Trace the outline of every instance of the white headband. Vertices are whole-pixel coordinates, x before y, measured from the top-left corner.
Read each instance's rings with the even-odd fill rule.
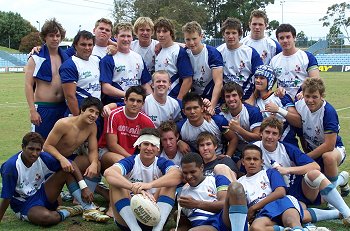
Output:
[[[160,148],[160,138],[153,135],[146,134],[144,135],[139,136],[139,137],[133,145],[133,147],[135,147],[141,144],[141,143],[146,141],[156,146],[158,147],[156,148]]]

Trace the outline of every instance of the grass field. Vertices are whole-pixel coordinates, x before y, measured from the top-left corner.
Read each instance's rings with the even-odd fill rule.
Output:
[[[0,130],[0,165],[20,149],[21,139],[24,134],[30,130],[29,114],[24,94],[24,73],[17,74],[0,74]],[[341,128],[340,134],[347,149],[350,150],[350,101],[349,99],[350,73],[320,73],[326,83],[326,99],[337,109],[340,120]],[[76,218],[70,218],[56,226],[49,228],[53,230],[118,230],[111,220],[106,224],[100,224],[84,222],[80,217]],[[0,230],[40,230],[42,228],[23,222],[18,221],[15,217],[11,209],[9,207],[0,225]],[[340,220],[334,220],[330,221],[317,223],[318,226],[325,226],[333,230],[342,231],[350,230],[343,227]],[[350,171],[350,160],[348,158],[340,169]],[[350,205],[350,196],[346,198],[347,205]],[[98,202],[103,203],[101,199],[98,196]]]

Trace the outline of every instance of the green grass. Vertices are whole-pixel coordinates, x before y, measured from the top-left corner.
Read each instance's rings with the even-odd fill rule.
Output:
[[[11,48],[0,46],[0,50],[11,53],[21,53],[19,51]]]
[[[19,151],[22,136],[30,130],[30,125],[28,108],[24,94],[24,73],[17,73],[15,74],[0,74],[0,126],[1,130],[0,137],[0,164],[7,160],[10,156]],[[329,73],[320,73],[326,83],[326,99],[337,109],[341,109],[350,107],[350,103],[348,89],[350,85],[350,73]],[[53,230],[118,230],[111,220],[106,224],[98,224],[90,222],[85,222],[79,217],[75,218],[70,218],[56,226],[49,228]],[[18,221],[15,217],[11,209],[8,209],[0,225],[0,230],[4,230],[5,226],[7,230],[38,230],[43,229],[25,222]],[[343,141],[349,152],[350,148],[350,108],[338,111],[341,127],[341,134]],[[316,223],[320,226],[325,226],[333,230],[342,231],[350,230],[343,227],[340,220],[334,220],[330,221]],[[350,161],[349,157],[339,169],[350,171]],[[107,206],[99,196],[97,196],[98,203],[104,206]],[[345,199],[348,205],[350,205],[350,196]],[[167,225],[169,228],[171,225]]]

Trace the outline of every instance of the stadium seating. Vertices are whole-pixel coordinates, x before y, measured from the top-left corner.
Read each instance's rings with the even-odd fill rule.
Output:
[[[314,54],[321,54],[325,53],[325,52],[328,47],[328,41],[326,40],[320,39],[320,40],[308,48],[307,51]]]
[[[317,60],[319,65],[350,65],[350,54],[318,54],[315,56]]]
[[[4,51],[0,51],[0,67],[6,67],[21,66],[25,66],[27,62],[27,55],[25,54],[10,54]]]

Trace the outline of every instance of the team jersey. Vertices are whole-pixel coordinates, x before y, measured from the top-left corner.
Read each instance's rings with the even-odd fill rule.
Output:
[[[189,196],[196,200],[201,201],[212,202],[217,201],[217,193],[221,191],[227,191],[228,186],[230,182],[225,176],[221,175],[214,176],[206,176],[204,180],[200,184],[195,187],[190,186],[189,184],[185,184],[182,189],[180,196]],[[183,214],[188,218],[191,223],[192,227],[200,226],[211,216],[215,215],[215,213],[196,208],[191,209],[183,208],[182,209]]]
[[[106,56],[107,52],[107,45],[106,47],[102,47],[95,44],[92,51],[92,55],[99,57],[100,59]]]
[[[176,43],[171,46],[166,48],[162,48],[158,55],[156,56],[155,63],[155,71],[162,70],[166,70],[171,77],[171,86],[168,95],[174,98],[177,98],[184,78],[192,78],[193,74],[193,71],[190,60],[185,49],[181,47]]]
[[[268,169],[266,170],[262,170],[255,174],[251,176],[243,175],[245,176],[240,177],[237,181],[243,185],[245,192],[248,208],[256,204],[264,199],[273,192],[276,188],[281,187],[287,187],[281,175],[277,170],[273,169]]]
[[[324,101],[320,109],[314,112],[311,112],[306,104],[304,99],[295,102],[296,109],[301,116],[302,120],[302,124],[303,136],[307,143],[310,150],[314,149],[321,145],[325,140],[325,134],[329,134],[336,133],[337,137],[335,147],[344,146],[342,142],[341,138],[338,134],[340,129],[339,119],[336,110],[328,102]]]
[[[21,210],[28,197],[32,196],[38,191],[49,175],[61,169],[60,163],[51,155],[45,152],[41,152],[37,160],[29,168],[25,166],[22,160],[22,151],[16,154],[6,161],[1,167],[2,185],[1,198],[10,199],[10,204],[12,209],[16,213]]]
[[[283,53],[280,53],[271,59],[270,64],[275,71],[278,86],[285,88],[286,91],[294,100],[297,93],[301,91],[301,86],[304,81],[308,76],[308,72],[313,70],[318,69],[318,64],[316,58],[310,53],[306,51],[298,50],[295,54],[288,56],[283,55]]]
[[[276,41],[268,37],[265,37],[261,39],[256,40],[252,39],[250,35],[247,36],[241,40],[241,43],[254,48],[260,55],[261,59],[265,65],[269,64],[271,59],[277,54],[281,52],[282,50],[280,44]]]
[[[257,106],[261,109],[259,110],[265,110],[265,105],[271,102],[282,108],[286,110],[290,107],[294,107],[294,103],[291,97],[287,94],[285,95],[281,98],[277,97],[273,92],[267,98],[263,99],[261,97],[256,99],[255,104]],[[295,137],[295,132],[294,128],[290,125],[284,117],[278,113],[274,113],[274,116],[284,123],[283,128],[283,133],[279,141],[283,141],[291,143],[295,145],[298,145],[297,141]],[[271,116],[272,113],[268,112],[262,112],[263,118],[267,118],[267,117]]]
[[[143,111],[151,118],[157,128],[158,128],[161,122],[169,120],[177,121],[181,119],[182,119],[181,111],[181,107],[179,101],[169,96],[168,95],[165,104],[161,104],[155,100],[153,94],[151,94],[146,97],[145,102],[143,107]]]
[[[139,182],[148,183],[160,178],[168,172],[170,168],[177,167],[172,161],[165,159],[161,157],[156,157],[153,163],[149,166],[145,166],[142,162],[139,154],[122,159],[114,165],[120,168],[122,172],[122,175],[129,179],[132,183]],[[153,195],[157,189],[153,188],[149,190]]]
[[[192,151],[198,152],[197,143],[197,138],[200,133],[206,131],[212,133],[218,140],[218,146],[216,150],[216,152],[218,155],[223,153],[222,134],[226,132],[226,129],[222,127],[224,126],[228,126],[228,121],[221,115],[214,115],[208,123],[208,121],[204,119],[203,123],[199,126],[195,126],[191,125],[188,119],[184,119],[178,122],[177,126],[181,139],[189,145]]]
[[[141,129],[146,128],[155,128],[154,124],[152,121],[145,113],[141,112],[134,118],[128,117],[125,113],[125,105],[112,110],[106,121],[105,119],[105,124],[104,128],[103,133],[99,142],[99,147],[104,149],[107,145],[106,140],[106,134],[113,134],[117,135],[118,143],[120,145],[130,154],[132,154],[136,151],[133,145],[135,143],[139,136]]]
[[[261,148],[263,155],[263,168],[268,169],[272,168],[271,161],[274,161],[283,167],[288,167],[301,166],[315,162],[311,158],[304,153],[297,147],[291,144],[283,142],[277,142],[277,148],[272,152],[267,151],[264,147],[262,141],[257,141],[252,144],[254,144]],[[296,177],[303,177],[300,175],[288,174],[289,184],[287,187],[291,186],[294,182]]]
[[[234,118],[230,112],[220,112],[220,115],[223,115],[226,119],[227,121],[231,121],[231,119],[239,120],[240,126],[244,129],[251,132],[257,127],[260,127],[261,123],[263,120],[263,118],[259,108],[245,103],[242,103],[242,109],[240,113],[236,116]],[[247,143],[247,141],[237,133],[238,136],[243,143]]]
[[[120,90],[124,91],[128,90],[132,86],[143,85],[151,81],[151,77],[141,56],[133,51],[132,50],[128,53],[117,52],[115,55],[111,56],[108,55],[101,59],[100,64],[100,79],[102,83],[109,83],[114,87]],[[123,102],[122,98],[108,96],[109,102]]]
[[[101,91],[100,78],[99,63],[100,59],[96,56],[91,55],[88,60],[84,60],[75,56],[73,56],[66,61],[60,66],[59,71],[61,79],[62,84],[69,83],[76,83],[76,97],[80,106],[83,99],[91,96],[95,97],[99,99],[101,98]]]
[[[181,160],[183,156],[184,155],[180,152],[178,150],[174,158],[172,159],[170,159],[164,151],[164,149],[160,154],[159,156],[171,161],[176,165],[179,166],[181,166]]]
[[[264,64],[263,63],[259,55],[255,49],[246,45],[242,45],[238,48],[231,50],[227,48],[226,43],[223,44],[216,48],[222,55],[224,63],[224,83],[231,82],[235,82],[240,85],[243,89],[244,94],[243,95],[244,100],[249,98],[253,91],[253,87],[254,85],[252,81],[252,77],[255,72],[257,67]]]
[[[215,86],[212,74],[212,69],[223,68],[223,60],[220,52],[213,47],[203,44],[204,46],[202,50],[198,55],[194,55],[190,49],[186,49],[188,55],[190,59],[192,67],[194,72],[192,86],[192,91],[198,93],[202,98],[206,98],[211,100],[214,87]]]
[[[158,43],[158,41],[152,39],[150,45],[147,47],[141,47],[138,40],[135,40],[131,42],[131,49],[137,53],[140,54],[143,59],[150,74],[154,73],[155,69],[155,58],[156,54],[155,53],[155,47]]]

